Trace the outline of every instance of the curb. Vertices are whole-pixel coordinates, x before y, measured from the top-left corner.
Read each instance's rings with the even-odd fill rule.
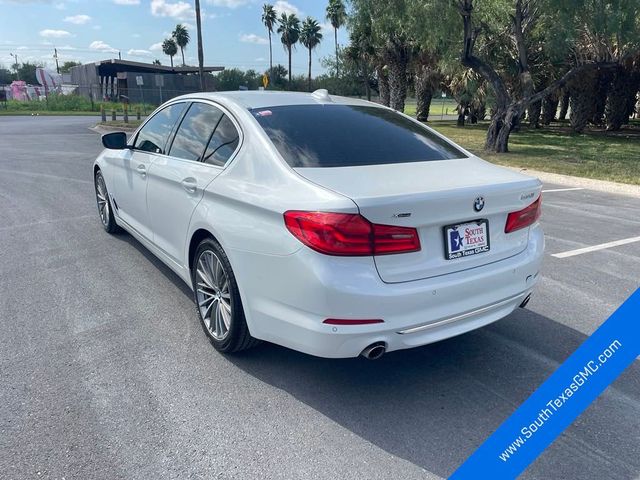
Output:
[[[638,198],[640,198],[640,186],[636,185],[578,177],[534,170],[524,168],[504,166],[518,172],[532,176],[538,177],[541,181],[571,187],[578,187],[601,192],[623,195]]]
[[[138,127],[114,127],[97,124],[95,126],[87,128],[90,130],[102,135],[103,134],[114,132],[122,132],[131,133],[135,131]]]

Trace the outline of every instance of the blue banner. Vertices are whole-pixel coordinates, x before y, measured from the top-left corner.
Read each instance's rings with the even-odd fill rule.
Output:
[[[495,432],[451,476],[451,480],[461,480],[482,478],[503,479],[514,479],[581,414],[640,354],[640,288],[610,316]]]

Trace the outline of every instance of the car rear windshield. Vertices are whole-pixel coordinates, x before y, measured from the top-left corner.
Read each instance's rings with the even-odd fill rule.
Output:
[[[391,110],[377,107],[346,105],[315,105],[282,106],[254,109],[250,110],[290,167],[339,167],[432,161],[468,157],[463,152],[420,125]]]

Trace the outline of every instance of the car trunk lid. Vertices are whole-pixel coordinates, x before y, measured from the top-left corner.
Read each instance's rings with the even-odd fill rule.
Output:
[[[375,264],[382,280],[389,283],[413,281],[452,273],[500,261],[522,252],[528,244],[528,227],[506,235],[504,231],[508,213],[522,209],[537,199],[541,188],[539,180],[491,164],[475,157],[465,159],[335,168],[296,168],[297,173],[313,182],[351,198],[357,205],[361,214],[373,223],[413,227],[419,231],[421,251],[412,253],[374,256]],[[447,248],[451,233],[446,226],[463,225],[459,230],[463,236],[465,228],[487,225],[488,232],[479,231],[487,236],[489,251],[448,259]],[[474,207],[477,200],[484,205],[478,212]]]

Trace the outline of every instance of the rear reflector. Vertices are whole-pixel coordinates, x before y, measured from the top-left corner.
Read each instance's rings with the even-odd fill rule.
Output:
[[[520,211],[512,212],[508,214],[505,229],[505,233],[510,233],[529,226],[536,222],[540,218],[541,212],[541,205],[542,195],[537,200]]]
[[[285,225],[292,234],[303,243],[313,249],[323,254],[341,256],[364,256],[381,255],[414,252],[420,250],[420,242],[416,228],[373,224],[359,214],[335,213],[327,212],[288,211],[284,213]]]
[[[322,323],[332,325],[360,325],[375,324],[384,323],[383,319],[327,319]]]

